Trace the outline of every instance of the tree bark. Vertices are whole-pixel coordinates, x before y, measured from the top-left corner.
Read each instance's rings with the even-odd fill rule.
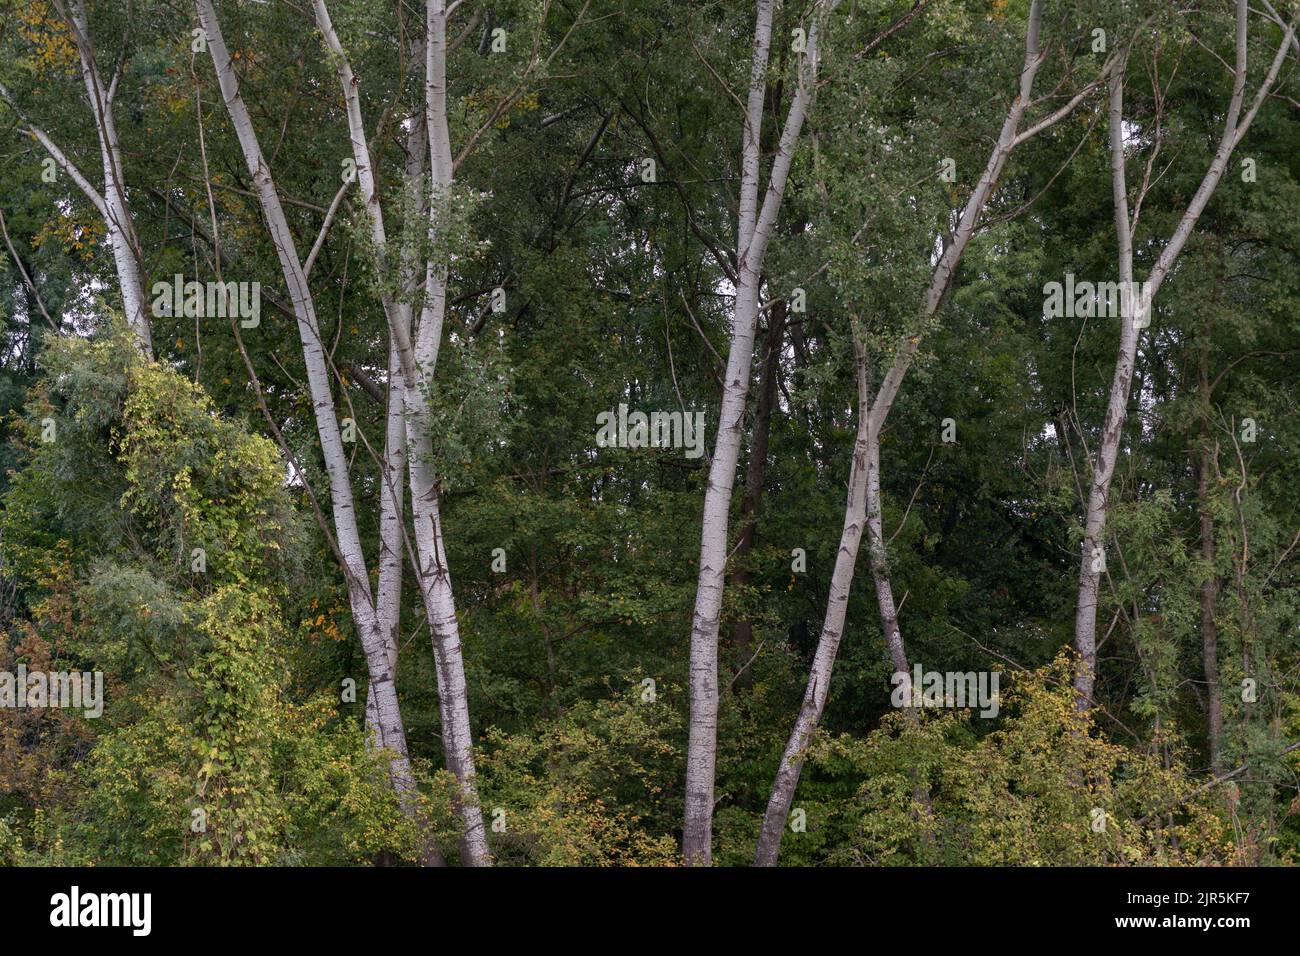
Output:
[[[195,0],[200,23],[205,32],[220,89],[253,181],[276,250],[297,321],[317,427],[330,488],[332,511],[351,609],[367,663],[376,716],[374,728],[380,745],[387,753],[390,779],[406,813],[418,813],[416,784],[410,766],[405,735],[383,630],[376,612],[356,521],[354,500],[314,304],[270,170],[266,164],[251,118],[243,101],[212,1]]]
[[[380,468],[379,568],[376,594],[379,625],[385,636],[385,645],[395,677],[397,663],[403,572],[404,504],[406,461],[406,442],[400,376],[400,362],[395,347],[390,347],[385,443]],[[371,698],[367,697],[367,724],[373,728],[376,718]]]
[[[725,580],[730,503],[739,456],[752,361],[764,257],[780,208],[794,151],[815,85],[819,27],[834,3],[820,0],[813,10],[805,57],[799,65],[799,84],[786,119],[761,207],[759,203],[760,143],[767,68],[771,43],[774,0],[758,0],[752,63],[742,142],[742,170],[736,250],[737,274],[733,323],[717,435],[704,498],[696,600],[693,612],[689,679],[690,707],[682,855],[687,865],[712,865],[712,821],[714,805],[718,695],[717,662],[719,628]]]
[[[832,576],[826,614],[801,707],[778,768],[758,842],[755,863],[760,866],[775,865],[808,746],[811,742],[825,707],[834,663],[842,636],[856,559],[867,518],[867,492],[871,465],[870,398],[867,380],[865,345],[855,318],[853,334],[858,395],[858,420],[843,527]]]
[[[1023,134],[1016,135],[1030,101],[1034,79],[1045,57],[1039,48],[1041,10],[1039,2],[1035,0],[1029,11],[1026,40],[1026,55],[1020,76],[1018,93],[1010,105],[996,144],[977,183],[964,208],[956,230],[947,244],[932,274],[921,312],[922,324],[937,313],[994,187],[1015,147],[1051,124],[1045,120]],[[877,393],[871,408],[871,432],[878,437],[922,339],[922,331],[905,334],[899,344],[894,360]],[[1064,117],[1065,113],[1059,111],[1048,119],[1053,123]]]
[[[887,648],[896,671],[910,672],[888,574],[881,509],[879,434],[921,340],[920,332],[903,337],[892,365],[873,401],[868,401],[864,347],[855,322],[854,335],[859,394],[859,424],[844,524],[823,626],[803,702],[777,772],[756,853],[755,865],[774,866],[777,861],[781,841],[808,747],[822,715],[840,640],[864,521],[870,530],[873,576]],[[1034,78],[1045,57],[1039,48],[1041,8],[1036,0],[1029,11],[1024,64],[1020,76],[1018,93],[1011,103],[993,152],[964,209],[956,233],[947,241],[926,290],[921,311],[922,326],[936,314],[993,189],[1015,145],[1024,140],[1016,133],[1030,100]],[[929,802],[923,784],[917,784],[918,799]],[[1039,123],[1034,132],[1049,126]]]
[[[1130,303],[1125,297],[1119,347],[1088,498],[1076,606],[1074,641],[1079,660],[1074,683],[1076,709],[1086,709],[1092,706],[1096,675],[1096,616],[1110,488],[1124,428],[1139,335],[1136,319],[1147,314],[1159,289],[1178,258],[1223,175],[1232,152],[1246,132],[1271,89],[1295,35],[1295,21],[1288,26],[1269,71],[1246,114],[1242,116],[1247,67],[1247,0],[1236,0],[1235,63],[1233,90],[1220,140],[1207,172],[1170,238],[1157,257],[1142,294]],[[1117,235],[1119,277],[1123,288],[1132,288],[1133,264],[1133,225],[1129,218],[1124,149],[1123,108],[1125,65],[1122,61],[1109,77],[1109,131],[1115,228]]]
[[[408,463],[400,351],[390,337],[385,447],[381,467],[380,560],[377,592],[381,623],[389,637],[388,646],[395,673],[396,669],[400,628],[402,581],[406,540],[404,525],[404,504]],[[424,120],[422,108],[410,117],[404,172],[404,202],[410,216],[418,217],[422,208],[423,190]],[[401,262],[400,295],[396,302],[398,321],[409,330],[412,313],[410,300],[417,283],[413,258],[404,247]],[[373,712],[368,700],[367,723],[373,725]],[[323,32],[333,37],[332,29]]]
[[[870,554],[870,565],[881,621],[882,631],[895,673],[911,673],[903,641],[889,571],[886,544],[883,533],[883,507],[880,486],[880,453],[878,436],[868,435],[867,513]]]
[[[429,391],[436,365],[446,305],[446,265],[429,260],[426,267],[424,300],[414,346],[410,337],[410,309],[404,310],[386,294],[382,296],[400,376],[419,585],[433,637],[446,764],[458,781],[458,808],[462,819],[461,856],[466,865],[491,865],[477,792],[467,691],[451,580],[444,547],[430,433]],[[446,111],[446,21],[444,0],[429,0],[427,7],[425,122],[435,205],[452,181],[452,161]],[[386,275],[387,239],[361,113],[356,80],[331,24],[324,0],[313,0],[318,23],[335,59],[343,89],[357,173],[382,274]],[[436,221],[436,206],[430,206],[430,231]]]
[[[74,0],[69,12],[60,1],[57,6],[73,28],[74,40],[78,50],[83,81],[94,116],[99,141],[105,186],[104,193],[108,214],[106,221],[122,294],[125,315],[143,353],[152,357],[150,320],[147,312],[141,250],[127,199],[121,149],[113,108],[118,78],[108,87],[104,85],[90,37],[84,0]]]
[[[120,73],[108,85],[104,84],[89,32],[84,0],[72,0],[71,9],[61,0],[55,0],[55,7],[69,27],[78,55],[81,75],[91,109],[99,145],[104,184],[103,193],[96,189],[46,133],[24,117],[7,89],[0,84],[0,97],[10,103],[24,121],[27,133],[37,141],[90,200],[104,221],[123,303],[123,312],[140,350],[148,359],[153,357],[150,316],[148,310],[142,252],[131,214],[126,190],[120,143],[113,109]]]

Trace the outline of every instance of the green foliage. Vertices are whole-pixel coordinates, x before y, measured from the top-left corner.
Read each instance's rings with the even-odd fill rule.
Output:
[[[579,702],[554,723],[533,734],[488,733],[480,771],[487,819],[499,821],[500,831],[493,839],[493,850],[502,863],[569,866],[672,865],[678,854],[676,842],[668,833],[679,810],[675,789],[685,765],[679,743],[685,728],[678,713],[639,687],[609,699]],[[680,693],[677,688],[662,688],[665,693]]]
[[[1083,508],[1114,366],[1118,323],[1043,316],[1044,282],[1113,279],[1116,255],[1104,96],[1094,90],[1069,117],[1014,149],[937,315],[918,321],[936,253],[983,169],[1020,71],[1028,0],[939,0],[878,43],[911,3],[841,1],[826,26],[819,84],[767,255],[722,608],[716,860],[747,865],[824,619],[857,423],[850,321],[863,322],[871,383],[881,382],[904,335],[923,338],[881,439],[885,548],[908,655],[928,668],[1002,671],[1009,686],[998,721],[947,713],[910,723],[889,706],[890,663],[865,556],[860,557],[822,727],[795,797],[809,828],[785,836],[781,861],[795,865],[1288,863],[1300,852],[1293,743],[1300,739],[1299,417],[1295,362],[1300,334],[1300,137],[1293,75],[1264,104],[1162,291],[1140,347],[1109,507],[1096,712],[1085,718],[1070,708],[1060,651],[1071,643]],[[448,294],[428,422],[493,852],[506,864],[672,864],[678,857],[696,546],[731,328],[743,96],[751,68],[754,4],[645,0],[461,3],[449,27],[448,101],[455,184],[403,191],[407,121],[424,107],[421,6],[330,0],[330,12],[355,73],[390,243],[404,258],[379,256],[354,183],[322,238],[352,147],[335,69],[303,4],[216,2],[300,257],[322,240],[309,280],[338,410],[359,432],[347,460],[364,553],[376,556],[391,342],[382,295],[421,310],[398,265],[431,257]],[[24,123],[40,125],[99,186],[99,140],[68,28],[48,0],[0,0],[0,83],[0,204],[10,241],[0,251],[0,665],[103,671],[109,704],[99,721],[54,711],[0,712],[0,864],[343,864],[418,860],[422,843],[364,737],[364,693],[340,700],[340,686],[367,673],[331,540],[331,506],[297,328],[274,249],[206,59],[191,54],[192,9],[155,0],[87,5],[100,65],[123,64],[114,109],[142,265],[148,277],[261,282],[263,320],[237,343],[224,321],[152,316],[156,363],[143,362],[119,325],[113,255],[99,211],[65,173],[49,177]],[[1153,160],[1133,248],[1141,280],[1209,167],[1230,90],[1230,7],[1084,0],[1048,6],[1031,116],[1043,116],[1097,73],[1092,30],[1104,24],[1111,51],[1149,16],[1128,67],[1125,109],[1130,192]],[[457,839],[434,659],[409,565],[399,618],[398,696],[429,831],[449,857]],[[688,460],[679,449],[596,448],[595,416],[619,405],[705,414],[706,457]],[[778,3],[764,99],[762,181],[776,153],[799,62],[789,42],[808,4]],[[1280,33],[1252,10],[1249,97]],[[773,392],[766,454],[749,485],[761,389]],[[741,545],[742,495],[754,505],[753,542]],[[1217,648],[1218,687],[1206,677],[1205,634]],[[770,384],[761,373],[770,334],[779,356]],[[1221,739],[1211,743],[1210,701],[1222,707]]]
[[[977,739],[971,727],[969,712],[951,712],[915,723],[899,711],[864,740],[843,736],[824,739],[814,748],[813,763],[822,773],[855,776],[863,781],[850,807],[818,805],[809,808],[810,831],[820,825],[851,828],[850,839],[828,849],[832,862],[880,865],[1170,865],[1228,861],[1231,847],[1212,799],[1200,792],[1177,759],[1165,766],[1158,755],[1112,743],[1097,732],[1094,715],[1074,708],[1071,661],[1063,657],[1050,667],[1017,674],[1010,688],[1002,693],[1003,717],[997,729]],[[916,796],[922,782],[929,801]]]
[[[33,626],[78,662],[79,670],[104,670],[109,704],[88,755],[71,767],[41,767],[64,802],[38,809],[58,811],[57,836],[44,832],[54,818],[7,824],[15,848],[24,830],[53,857],[122,864],[245,864],[355,862],[382,852],[415,853],[410,825],[398,809],[381,765],[356,726],[338,722],[333,705],[318,691],[297,704],[290,695],[287,666],[292,658],[282,606],[300,559],[302,528],[284,485],[284,466],[273,444],[220,417],[200,390],[173,371],[142,361],[124,336],[93,342],[68,340],[47,352],[49,385],[31,401],[26,424],[30,451],[4,502],[5,567],[35,595]],[[91,515],[105,515],[121,532],[114,538],[93,538]],[[40,442],[41,418],[56,420],[55,442]],[[190,545],[206,548],[206,567],[197,571]],[[79,496],[75,488],[92,485],[115,495]]]

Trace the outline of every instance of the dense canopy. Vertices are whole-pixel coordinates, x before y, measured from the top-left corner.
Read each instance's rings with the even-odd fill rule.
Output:
[[[0,0],[0,863],[98,865],[556,865],[1287,864],[1300,852],[1300,215],[1300,3],[1221,0]]]

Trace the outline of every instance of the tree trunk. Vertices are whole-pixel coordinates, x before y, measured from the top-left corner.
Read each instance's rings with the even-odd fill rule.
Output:
[[[1081,659],[1075,681],[1076,706],[1088,707],[1092,704],[1096,666],[1095,624],[1101,569],[1104,565],[1104,542],[1102,537],[1109,491],[1125,420],[1138,339],[1137,317],[1143,314],[1140,300],[1136,306],[1126,302],[1122,311],[1120,345],[1105,418],[1093,468],[1093,476],[1086,513],[1078,597],[1076,604],[1075,644]],[[1129,222],[1122,117],[1125,71],[1121,66],[1110,77],[1109,134],[1110,139],[1114,217],[1119,250],[1118,263],[1121,288],[1132,289],[1132,237]]]
[[[883,533],[883,509],[880,485],[880,453],[878,436],[868,435],[867,514],[870,552],[870,565],[881,621],[882,631],[895,673],[910,674],[911,670],[903,642],[889,572],[886,544]]]
[[[450,576],[443,543],[430,431],[429,391],[437,359],[446,302],[446,266],[430,261],[426,267],[424,300],[415,344],[410,339],[410,310],[381,295],[393,340],[405,420],[407,459],[410,478],[418,580],[433,638],[446,764],[459,783],[458,808],[462,819],[461,856],[466,865],[490,865],[482,816],[477,795],[466,683]],[[451,184],[452,166],[446,111],[446,21],[444,0],[431,0],[427,6],[425,130],[428,138],[432,184],[439,195]],[[330,21],[324,0],[314,0],[317,22],[334,56],[344,94],[357,172],[382,275],[387,275],[387,238],[361,113],[356,81]],[[437,219],[430,208],[430,230]]]
[[[142,353],[152,359],[151,325],[147,302],[141,250],[128,203],[120,143],[113,109],[119,76],[108,85],[104,84],[90,36],[84,0],[72,0],[70,7],[62,0],[55,0],[55,7],[69,27],[78,54],[81,74],[99,143],[104,186],[102,195],[98,194],[66,157],[38,130],[33,131],[55,160],[91,198],[104,220],[122,297],[124,315]]]
[[[1125,422],[1138,341],[1137,316],[1148,316],[1156,294],[1178,258],[1223,175],[1232,152],[1249,127],[1276,80],[1282,61],[1295,36],[1295,21],[1289,24],[1269,70],[1244,118],[1242,112],[1247,66],[1247,0],[1237,0],[1236,15],[1234,86],[1222,134],[1210,167],[1151,271],[1145,290],[1133,301],[1124,296],[1120,344],[1088,497],[1077,600],[1074,642],[1080,658],[1074,683],[1076,708],[1085,710],[1092,705],[1096,674],[1096,619],[1101,569],[1104,565],[1104,535],[1110,488]],[[1109,78],[1109,130],[1115,227],[1117,235],[1119,276],[1124,289],[1132,288],[1133,264],[1133,226],[1129,217],[1124,153],[1123,96],[1126,64],[1122,61]]]
[[[367,662],[376,715],[375,728],[380,746],[387,752],[391,782],[408,814],[417,812],[417,794],[383,630],[377,616],[356,521],[354,501],[324,351],[311,293],[271,173],[265,162],[251,118],[242,99],[226,45],[211,0],[196,0],[197,13],[206,35],[220,89],[257,192],[258,198],[280,263],[299,330],[316,423],[329,484],[334,523],[352,614]]]
[[[466,865],[491,865],[477,789],[472,736],[462,650],[449,566],[446,557],[440,513],[439,484],[435,474],[430,429],[429,393],[437,361],[446,306],[446,264],[429,261],[426,266],[424,297],[416,340],[403,359],[412,507],[419,563],[418,576],[432,634],[439,678],[446,763],[459,782],[458,808],[462,818],[461,853]],[[444,0],[429,0],[427,7],[425,114],[434,204],[443,199],[452,181],[453,170],[446,106],[446,13]],[[430,208],[430,231],[436,222],[436,209]]]
[[[763,261],[779,211],[794,151],[815,83],[819,24],[835,3],[818,2],[812,14],[805,57],[799,66],[799,82],[777,150],[761,209],[759,205],[760,142],[767,69],[772,36],[773,0],[758,0],[753,54],[742,146],[742,175],[737,236],[737,276],[733,323],[717,435],[704,498],[696,600],[692,620],[689,687],[690,709],[682,856],[687,865],[711,865],[718,697],[717,662],[719,628],[725,580],[730,503],[739,456],[752,361]]]
[[[870,400],[867,378],[865,346],[855,318],[853,331],[858,397],[858,420],[843,527],[832,576],[826,614],[801,707],[778,768],[758,842],[755,863],[760,866],[775,865],[808,746],[811,742],[824,710],[833,669],[844,626],[856,559],[867,518],[867,492],[871,465]]]
[[[385,443],[380,467],[379,570],[377,588],[377,612],[380,627],[385,636],[385,645],[395,677],[397,662],[401,609],[404,533],[403,524],[406,464],[406,444],[401,387],[400,361],[395,347],[390,347]],[[372,700],[368,695],[366,714],[368,726],[374,727],[375,715]]]
[[[879,434],[920,341],[920,333],[905,335],[873,402],[868,402],[864,347],[855,322],[854,339],[859,391],[859,424],[843,531],[834,569],[826,615],[803,702],[777,772],[756,853],[756,865],[775,866],[785,824],[803,766],[805,751],[820,721],[842,633],[845,612],[864,520],[871,532],[872,570],[885,638],[895,670],[909,671],[887,568],[880,495]],[[927,289],[921,310],[922,325],[936,314],[984,208],[1015,144],[1021,119],[1029,103],[1034,77],[1044,58],[1039,49],[1041,5],[1035,0],[1030,9],[1026,40],[1026,53],[1017,95],[1012,101],[995,147],[964,209],[957,230],[945,246]],[[929,803],[923,784],[917,783],[917,799]]]

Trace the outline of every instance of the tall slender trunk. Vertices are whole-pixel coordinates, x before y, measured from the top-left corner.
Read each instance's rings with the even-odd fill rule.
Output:
[[[491,865],[478,795],[462,648],[440,514],[440,489],[434,466],[431,436],[430,391],[439,351],[446,306],[447,264],[429,260],[426,265],[424,296],[415,344],[398,342],[402,348],[412,506],[419,565],[418,578],[433,638],[439,681],[446,762],[459,784],[458,808],[462,818],[461,853],[467,865]],[[425,116],[434,204],[444,200],[453,175],[446,101],[446,12],[444,0],[429,0],[426,9],[426,53]],[[430,239],[436,222],[437,209],[430,206]]]
[[[108,85],[104,83],[90,35],[84,0],[54,0],[54,6],[69,28],[78,54],[80,73],[92,113],[93,125],[97,134],[104,186],[101,194],[44,131],[23,117],[27,132],[40,143],[54,160],[91,201],[104,221],[122,298],[124,315],[140,350],[147,357],[152,358],[151,325],[146,303],[143,257],[127,197],[121,149],[114,111],[114,102],[125,61]],[[8,90],[0,84],[0,96],[22,115]]]
[[[379,569],[376,593],[379,624],[385,636],[385,646],[395,678],[398,653],[403,571],[404,505],[406,462],[406,440],[400,377],[400,360],[395,346],[390,346],[385,442],[380,467]],[[373,729],[377,717],[372,698],[367,696],[366,722]]]
[[[900,343],[893,362],[872,402],[860,397],[858,435],[843,528],[824,622],[803,702],[777,771],[757,849],[755,865],[774,865],[809,744],[821,718],[843,627],[843,620],[862,531],[861,511],[870,532],[872,571],[886,644],[896,671],[909,671],[886,561],[881,509],[879,435],[920,342],[921,332],[909,332]],[[1030,100],[1034,78],[1045,57],[1039,48],[1041,8],[1034,0],[1028,18],[1025,55],[1017,93],[1008,110],[996,144],[962,212],[956,232],[946,241],[926,291],[921,310],[921,327],[936,314],[995,185],[1014,147],[1064,114],[1038,124],[1030,134],[1017,133]],[[865,358],[855,322],[854,337],[860,395],[866,390]],[[929,803],[923,782],[916,786],[918,801]],[[857,451],[859,444],[863,452],[860,464]]]
[[[1096,456],[1087,504],[1076,608],[1074,641],[1079,660],[1074,683],[1076,708],[1086,709],[1092,706],[1096,675],[1096,620],[1101,570],[1104,565],[1104,537],[1111,485],[1123,433],[1139,335],[1138,317],[1148,319],[1154,298],[1178,258],[1223,175],[1233,150],[1244,136],[1274,84],[1287,51],[1295,36],[1295,20],[1289,24],[1270,68],[1245,116],[1242,112],[1247,69],[1247,0],[1236,0],[1235,63],[1233,90],[1219,143],[1207,172],[1170,238],[1158,256],[1140,296],[1122,295],[1121,334],[1116,364]],[[1132,289],[1134,227],[1128,212],[1123,114],[1125,62],[1121,62],[1109,78],[1109,133],[1114,211],[1121,289]]]
[[[468,866],[491,864],[477,791],[462,651],[440,517],[438,484],[433,463],[429,393],[437,360],[446,305],[446,264],[429,261],[426,265],[424,297],[414,345],[410,333],[410,311],[386,293],[381,297],[390,328],[400,381],[417,559],[417,579],[433,638],[446,765],[458,781],[458,809],[462,820],[461,857]],[[452,180],[452,161],[446,111],[446,17],[444,0],[430,0],[427,5],[426,66],[424,131],[427,135],[434,204],[442,200]],[[343,89],[357,173],[382,274],[387,275],[387,238],[354,75],[331,24],[325,0],[313,0],[317,21],[335,59]],[[430,206],[430,231],[435,227],[437,210]]]
[[[144,278],[132,249],[132,240],[128,238],[119,224],[130,222],[129,213],[118,198],[111,201],[99,191],[48,135],[45,131],[31,122],[19,111],[24,123],[23,131],[35,139],[92,203],[104,222],[114,260],[120,292],[123,298],[124,312],[141,353],[152,359],[151,327],[148,314],[144,310]],[[18,110],[10,91],[0,83],[0,97]]]
[[[397,663],[405,543],[404,522],[404,504],[408,463],[400,350],[390,335],[385,445],[381,469],[380,555],[377,593],[381,623],[389,637],[388,646],[395,674]],[[407,135],[403,182],[404,207],[413,218],[421,215],[423,192],[423,159],[425,148],[423,109],[411,116]],[[402,249],[396,319],[406,328],[410,328],[412,311],[410,301],[418,282],[410,242]],[[373,726],[373,709],[367,700],[367,724]],[[328,36],[334,36],[331,30],[322,30]]]
[[[718,699],[718,637],[725,580],[730,504],[740,450],[752,362],[763,261],[778,216],[795,147],[815,85],[819,31],[835,0],[820,0],[812,10],[806,53],[799,65],[799,84],[786,119],[761,207],[759,201],[760,143],[767,68],[771,43],[774,0],[758,0],[753,55],[742,142],[742,170],[736,250],[737,275],[733,323],[717,435],[704,498],[696,600],[693,612],[689,674],[690,711],[685,792],[683,855],[686,865],[711,865]]]
[[[105,186],[104,195],[108,209],[107,226],[128,324],[135,334],[142,351],[152,356],[150,323],[147,312],[141,250],[128,203],[120,142],[113,106],[119,77],[108,86],[104,85],[91,42],[84,0],[73,0],[70,13],[57,4],[70,19],[82,67],[82,78],[95,119],[95,127],[99,140]]]
[[[871,433],[868,444],[867,501],[867,529],[870,552],[870,568],[880,616],[882,632],[895,674],[908,674],[910,681],[911,670],[898,619],[898,608],[894,599],[888,561],[887,546],[883,531],[883,503],[880,484],[881,471],[879,437]],[[928,824],[933,815],[932,801],[928,783],[921,769],[914,766],[911,770],[913,801],[928,818],[922,841],[927,848],[933,845],[933,829]],[[920,725],[920,712],[909,704],[903,712],[912,726]]]
[[[325,355],[311,293],[270,171],[265,161],[251,118],[243,101],[212,1],[195,0],[199,21],[206,34],[218,83],[254,184],[282,270],[298,326],[319,439],[328,479],[335,530],[353,617],[366,659],[376,716],[374,727],[378,742],[387,753],[391,782],[408,814],[418,813],[416,786],[410,763],[384,632],[377,615],[357,525],[354,500]]]
[[[857,555],[868,514],[867,493],[871,466],[870,397],[867,378],[865,344],[855,318],[853,333],[858,399],[858,420],[843,527],[832,575],[826,613],[802,704],[779,765],[761,830],[755,858],[756,865],[771,866],[775,864],[808,746],[811,742],[825,707],[835,660],[842,636]]]
[[[1126,301],[1122,310],[1120,344],[1105,418],[1095,460],[1087,508],[1076,613],[1075,644],[1081,659],[1075,682],[1076,706],[1091,706],[1096,670],[1096,649],[1095,626],[1101,569],[1104,565],[1104,543],[1102,536],[1110,485],[1125,421],[1138,340],[1137,317],[1143,314],[1143,304],[1132,305]],[[1121,288],[1132,289],[1132,236],[1129,223],[1122,116],[1125,69],[1113,72],[1110,82],[1109,130],[1111,157],[1114,216],[1118,245],[1118,266]]]
[[[868,435],[867,512],[871,572],[876,593],[883,634],[895,673],[911,673],[903,641],[889,573],[886,542],[883,533],[883,509],[880,485],[880,452],[878,436],[872,434]]]

